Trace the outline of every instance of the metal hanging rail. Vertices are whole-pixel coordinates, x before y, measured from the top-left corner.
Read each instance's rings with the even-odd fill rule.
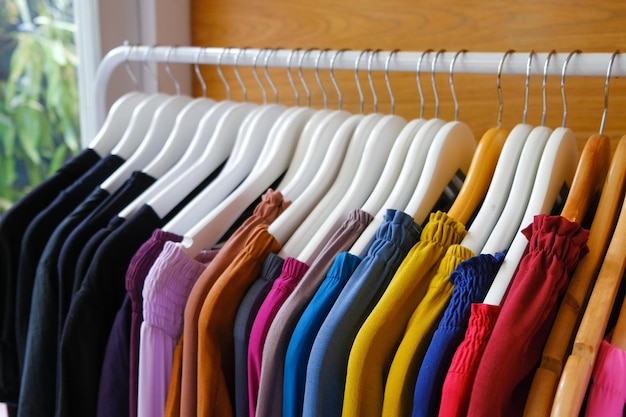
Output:
[[[217,64],[219,59],[222,65],[234,65],[237,58],[237,66],[252,66],[259,53],[268,54],[269,49],[237,48],[154,46],[125,46],[117,47],[109,52],[102,60],[97,70],[93,97],[96,129],[102,125],[106,113],[105,94],[110,77],[116,67],[126,62],[144,62]],[[497,74],[499,64],[505,52],[466,52],[459,56],[454,67],[454,73]],[[595,53],[583,53],[573,56],[567,67],[567,76],[606,76],[613,52]],[[423,54],[422,69],[430,71],[435,53],[424,54],[420,51],[398,51],[389,61],[389,71],[415,72],[418,60]],[[363,58],[357,63],[361,50],[346,50],[338,53],[333,63],[333,69],[354,70],[357,65],[360,70],[367,70],[368,60]],[[269,57],[267,65],[273,67],[287,67],[290,56],[292,69],[300,64],[300,58],[307,50],[298,50],[276,49]],[[530,52],[515,52],[508,55],[502,67],[502,74],[526,74]],[[321,57],[318,50],[302,57],[301,66],[307,68],[329,69],[331,62],[337,51],[331,50],[323,51]],[[548,75],[560,75],[569,51],[552,55],[547,71]],[[456,51],[439,54],[434,71],[448,73]],[[530,69],[531,76],[543,74],[545,61],[549,52],[539,52],[534,55]],[[615,57],[611,70],[611,77],[621,77],[626,75],[626,57],[619,54]],[[377,51],[371,62],[371,70],[385,70],[385,63],[390,51]],[[258,62],[265,64],[266,54]]]

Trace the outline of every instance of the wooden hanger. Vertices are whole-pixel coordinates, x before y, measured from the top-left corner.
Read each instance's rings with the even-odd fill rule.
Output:
[[[592,291],[573,345],[572,353],[568,358],[562,373],[551,412],[551,416],[578,416],[585,396],[599,348],[606,331],[607,325],[626,265],[626,206],[623,201],[618,221],[595,284]]]
[[[508,131],[500,127],[500,122],[497,127],[489,129],[481,138],[475,151],[466,176],[462,186],[451,207],[447,213],[450,217],[464,224],[469,228],[468,222],[476,209],[484,198],[490,184],[500,155],[508,134]],[[458,105],[454,88],[453,79],[453,72],[455,60],[459,54],[467,51],[463,50],[457,53],[451,62],[450,67],[450,84],[455,104],[455,115],[454,119],[458,121]]]
[[[597,276],[617,218],[618,211],[626,189],[626,135],[619,143],[612,160],[610,170],[604,182],[608,165],[606,161],[610,154],[610,142],[605,135],[593,135],[586,143],[570,193],[562,213],[572,200],[578,203],[584,200],[593,201],[593,197],[585,199],[572,195],[581,188],[591,196],[596,193],[596,180],[604,184],[591,227],[587,244],[589,251],[581,260],[575,269],[547,340],[542,355],[541,364],[535,373],[524,411],[525,416],[548,416],[552,406],[559,378],[568,352],[572,343],[576,328],[584,311],[584,307],[593,282]],[[587,208],[569,210],[571,218],[584,218]]]
[[[626,303],[623,303],[620,312],[611,340],[611,344],[623,350],[626,350]],[[623,249],[626,250],[626,247]]]

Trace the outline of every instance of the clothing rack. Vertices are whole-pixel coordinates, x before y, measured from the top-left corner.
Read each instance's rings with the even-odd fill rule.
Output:
[[[385,70],[388,56],[392,51],[377,51],[371,61],[358,50],[346,50],[339,53],[335,50],[327,50],[320,56],[316,53],[306,53],[311,50],[276,49],[268,58],[265,54],[259,60],[257,56],[265,50],[252,48],[233,48],[173,46],[143,46],[125,45],[114,48],[103,58],[96,73],[92,107],[95,111],[93,124],[96,130],[103,124],[106,113],[106,89],[112,73],[118,66],[127,62],[176,63],[226,65],[253,66],[255,62],[261,67],[267,65],[271,67],[311,68],[330,69],[332,60],[334,70],[365,70],[380,71]],[[454,73],[497,74],[504,52],[466,52],[458,56],[454,66]],[[567,67],[567,76],[606,76],[612,56],[612,52],[596,53],[583,53],[573,55]],[[422,72],[430,72],[436,54],[417,51],[397,51],[388,62],[388,70],[395,72],[416,72],[418,62],[422,56]],[[528,60],[530,52],[514,52],[507,55],[502,66],[502,74],[526,74],[528,69]],[[564,63],[570,52],[561,52],[552,55],[547,70],[547,75],[561,75]],[[452,51],[439,54],[434,68],[435,72],[449,73],[451,63],[457,52]],[[530,75],[540,75],[544,73],[544,67],[548,52],[536,52],[530,64]],[[626,77],[626,57],[617,53],[611,67],[611,77]]]

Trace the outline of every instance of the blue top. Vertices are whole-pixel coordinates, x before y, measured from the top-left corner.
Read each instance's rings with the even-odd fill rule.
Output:
[[[368,254],[357,267],[324,321],[314,342],[307,367],[303,413],[303,417],[326,416],[341,415],[347,365],[352,344],[361,326],[379,299],[390,280],[412,246],[419,240],[421,229],[408,214],[395,210],[388,210],[383,223],[377,231],[375,239],[370,246]]]
[[[283,397],[283,417],[294,417],[302,415],[305,385],[306,369],[309,355],[316,336],[319,329],[350,276],[351,276],[361,261],[359,257],[343,251],[337,255],[325,278],[301,316],[292,334],[286,353],[284,372]]]

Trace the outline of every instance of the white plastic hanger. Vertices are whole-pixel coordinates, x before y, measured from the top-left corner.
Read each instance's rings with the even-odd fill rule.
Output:
[[[194,256],[204,248],[214,245],[222,235],[251,203],[287,170],[299,139],[306,123],[316,111],[308,108],[299,108],[289,112],[284,112],[272,128],[254,167],[250,173],[240,185],[223,201],[185,234],[185,238],[181,245],[190,256]]]
[[[332,210],[320,226],[316,228],[303,249],[298,253],[298,259],[309,259],[313,257],[319,247],[345,219],[351,210],[361,207],[374,189],[381,175],[395,141],[406,124],[405,119],[391,115],[385,115],[377,122],[368,136],[364,150],[355,173],[348,187],[339,200],[332,203]],[[371,53],[368,63],[368,78],[371,73],[371,59],[375,53]],[[375,92],[372,87],[373,101],[377,103]]]
[[[411,141],[401,171],[393,188],[387,199],[382,205],[370,223],[350,249],[350,254],[361,255],[382,223],[387,209],[404,209],[408,203],[413,190],[415,190],[426,160],[427,153],[438,130],[446,123],[438,118],[427,120],[423,118],[425,102],[420,78],[422,61],[425,55],[434,51],[430,49],[423,52],[417,63],[416,78],[420,100],[420,117],[408,123],[398,137],[397,142],[403,142],[406,135]],[[362,208],[366,211],[367,202]]]
[[[126,94],[116,100],[109,111],[103,125],[94,138],[90,142],[88,147],[97,153],[101,157],[110,153],[123,136],[128,127],[135,108],[149,96],[138,91],[134,91]],[[136,77],[130,67],[127,59],[124,66],[136,89],[139,86]],[[131,49],[128,49],[129,54]]]
[[[522,221],[517,229],[517,233],[497,274],[484,300],[484,304],[500,305],[528,244],[526,237],[520,233],[522,229],[531,223],[535,215],[550,212],[554,206],[564,185],[570,186],[577,167],[578,154],[575,135],[570,129],[563,127],[558,127],[550,136],[543,152],[534,182],[533,188]],[[611,75],[609,71],[607,78]]]
[[[544,81],[542,86],[543,94],[543,105],[542,124],[531,131],[522,150],[512,185],[505,205],[496,224],[492,230],[487,241],[482,249],[482,253],[496,253],[507,249],[521,228],[523,216],[528,206],[533,187],[540,162],[543,158],[544,149],[551,137],[552,129],[544,126],[546,111],[546,85],[547,69],[552,53],[551,51],[546,60],[544,75]],[[527,111],[527,102],[525,102],[523,120],[525,124]],[[528,62],[528,69],[530,67],[534,53],[532,50]]]
[[[359,158],[363,148],[365,140],[352,146],[351,151],[347,151],[351,139],[362,119],[363,115],[353,115],[338,126],[335,133],[330,135],[331,139],[327,147],[317,150],[327,149],[322,162],[314,177],[309,182],[305,190],[301,192],[299,197],[276,219],[270,225],[268,230],[277,240],[283,244],[292,236],[323,196],[334,194],[326,192],[342,167],[342,161],[351,167],[356,167],[357,163],[344,162],[344,156],[348,153],[353,158]],[[342,51],[337,51],[331,59],[330,66],[330,76],[338,95],[338,108],[342,108],[342,95],[334,77],[334,61]],[[325,107],[327,97],[325,91],[318,77],[318,83],[323,92]],[[338,200],[340,194],[336,191]]]
[[[164,147],[159,154],[143,171],[147,174],[159,179],[117,215],[126,219],[143,205],[162,192],[177,178],[200,158],[210,139],[219,119],[224,112],[219,109],[223,108],[226,111],[225,102],[215,103],[215,101],[206,97],[206,84],[199,70],[198,61],[203,50],[200,49],[194,65],[194,69],[202,88],[202,97],[191,102],[183,109],[177,118],[175,125]],[[209,128],[204,129],[210,119]]]
[[[156,156],[165,144],[180,112],[192,99],[188,96],[180,95],[180,87],[177,81],[171,74],[169,67],[169,62],[166,63],[166,70],[175,84],[177,96],[169,97],[160,104],[155,111],[146,134],[143,138],[136,136],[135,138],[140,141],[137,150],[130,155],[124,164],[110,176],[101,184],[101,188],[106,190],[112,193],[118,189],[131,174],[133,171],[142,169]]]
[[[334,139],[333,137],[343,123],[350,117],[350,113],[342,110],[332,111],[328,110],[327,95],[319,77],[319,61],[324,51],[320,51],[315,62],[315,76],[323,96],[324,104],[324,110],[318,111],[308,122],[299,141],[293,158],[286,173],[277,188],[282,193],[284,198],[293,202],[303,193],[305,189],[310,189],[310,185],[313,178],[319,170],[323,160],[329,152]],[[310,105],[310,93],[302,74],[302,60],[309,50],[301,55],[299,66],[299,75],[306,92],[308,108]],[[339,52],[333,56],[333,60]]]
[[[426,221],[435,204],[446,188],[459,171],[466,173],[469,167],[476,145],[476,140],[470,128],[464,123],[456,120],[447,123],[438,130],[428,151],[425,164],[416,187],[404,211],[408,213],[413,213],[413,217],[417,223],[422,224]],[[431,76],[436,102],[436,119],[438,116],[439,104],[435,80],[435,67],[437,56],[444,51],[439,51],[433,60]]]
[[[502,150],[489,188],[479,211],[473,221],[461,243],[461,245],[477,253],[481,252],[501,214],[507,200],[524,145],[533,127],[524,122],[515,126],[508,135]],[[506,58],[514,50],[509,50],[503,56],[498,68],[497,87],[500,104],[498,119],[498,127],[501,123],[503,104],[501,88],[500,83],[503,65]]]

